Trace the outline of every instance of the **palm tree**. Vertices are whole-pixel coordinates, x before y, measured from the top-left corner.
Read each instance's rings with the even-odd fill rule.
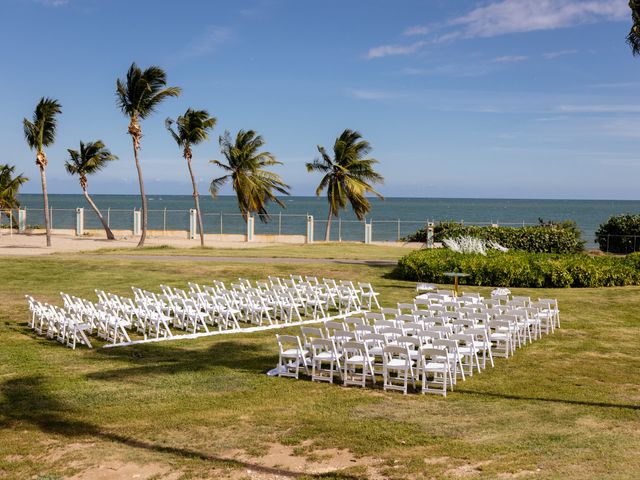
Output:
[[[19,208],[20,204],[17,198],[18,191],[22,184],[26,183],[29,179],[21,174],[14,177],[15,167],[3,164],[0,164],[0,214],[4,211],[8,217],[11,217],[11,210]]]
[[[100,211],[87,192],[87,176],[100,171],[106,166],[108,162],[118,159],[118,157],[112,154],[105,146],[101,139],[96,141],[86,143],[80,142],[80,151],[68,149],[70,158],[65,164],[67,172],[72,175],[78,175],[81,188],[86,199],[98,217],[101,222],[109,240],[116,240],[108,225],[104,219]]]
[[[210,162],[230,173],[224,176],[211,180],[210,191],[213,197],[217,197],[218,189],[231,178],[233,190],[236,192],[239,208],[246,222],[250,213],[257,213],[263,222],[267,222],[270,218],[265,206],[271,199],[284,209],[285,205],[274,195],[274,190],[282,194],[289,195],[289,186],[283,182],[280,176],[264,168],[269,166],[282,164],[271,153],[258,151],[265,143],[262,137],[252,130],[239,130],[234,143],[229,132],[218,138],[221,150],[227,161],[227,165],[215,159]]]
[[[142,207],[142,229],[141,236],[138,246],[143,247],[146,237],[148,222],[147,205],[141,168],[138,156],[142,131],[139,121],[151,115],[162,101],[169,97],[178,97],[182,90],[178,87],[166,87],[166,74],[160,67],[152,66],[143,71],[133,62],[124,81],[118,79],[116,85],[117,103],[123,114],[130,118],[128,132],[132,139],[134,154],[134,158],[138,176]]]
[[[209,138],[208,131],[215,127],[217,120],[215,117],[210,117],[206,110],[195,110],[188,108],[183,116],[178,116],[175,122],[169,118],[166,119],[165,125],[178,146],[183,149],[183,157],[186,159],[190,176],[192,182],[195,207],[197,213],[199,234],[200,234],[201,246],[204,247],[204,234],[197,187],[192,167],[192,145],[196,145]],[[172,125],[175,123],[177,127],[177,132],[173,130]]]
[[[325,237],[325,241],[329,241],[332,216],[338,217],[340,210],[345,208],[348,200],[357,218],[361,221],[370,210],[370,203],[366,197],[366,193],[371,193],[383,200],[383,196],[376,192],[370,183],[384,183],[384,178],[373,169],[373,165],[379,162],[374,159],[364,158],[371,150],[370,144],[364,140],[359,132],[346,129],[336,140],[334,146],[334,159],[330,158],[323,146],[317,146],[321,158],[306,164],[307,172],[318,171],[325,174],[316,190],[318,197],[326,187],[329,206],[329,210]]]
[[[48,162],[46,155],[43,149],[54,143],[57,126],[56,115],[61,113],[61,105],[57,100],[43,97],[38,103],[35,110],[31,121],[23,118],[23,125],[25,138],[30,149],[36,151],[36,164],[40,171],[44,205],[44,218],[46,233],[46,237],[47,247],[51,246],[50,212],[49,211],[45,168],[46,169]]]
[[[633,24],[628,35],[626,39],[627,43],[631,48],[634,56],[640,55],[640,0],[630,0],[629,5],[632,15],[632,20]]]

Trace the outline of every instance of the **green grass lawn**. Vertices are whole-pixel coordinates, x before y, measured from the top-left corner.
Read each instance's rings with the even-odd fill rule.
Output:
[[[178,248],[167,245],[145,247],[141,248],[112,248],[95,250],[86,253],[112,255],[124,254],[145,255],[172,256],[240,257],[269,258],[285,257],[290,258],[317,258],[371,260],[396,260],[420,246],[410,246],[400,247],[396,246],[368,245],[352,242],[331,243],[299,244],[254,247],[248,248],[224,248],[206,247]]]
[[[304,478],[640,478],[640,354],[638,330],[640,288],[541,290],[514,289],[514,293],[559,298],[562,315],[562,330],[518,351],[511,360],[496,360],[496,367],[468,379],[446,398],[399,393],[267,377],[265,372],[276,365],[277,349],[273,332],[214,337],[110,349],[67,349],[56,342],[35,336],[27,326],[28,310],[23,294],[58,303],[60,291],[94,299],[93,288],[102,288],[130,296],[130,285],[157,290],[158,284],[185,285],[187,281],[233,280],[242,275],[254,279],[293,273],[371,281],[387,305],[412,298],[415,284],[388,278],[391,267],[326,264],[228,264],[124,260],[108,257],[0,258],[4,278],[0,290],[0,478],[62,478],[121,465],[154,466],[156,472],[141,478],[255,478],[294,477],[346,455],[348,460],[332,473],[308,473]],[[304,466],[296,469],[285,461],[268,463],[274,451],[287,451]]]

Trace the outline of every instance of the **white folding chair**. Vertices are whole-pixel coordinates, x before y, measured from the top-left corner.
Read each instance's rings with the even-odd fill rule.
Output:
[[[402,391],[406,396],[409,380],[415,386],[414,365],[407,347],[388,345],[383,348],[383,388],[385,391],[390,390],[397,390]]]
[[[447,393],[447,385],[452,377],[450,365],[448,358],[447,348],[441,349],[422,347],[419,351],[418,374],[421,375],[421,393],[431,393],[440,394],[446,398]]]
[[[365,387],[367,379],[371,379],[375,384],[375,376],[372,363],[372,358],[369,354],[365,343],[357,341],[347,341],[342,344],[343,386],[353,385]]]
[[[292,335],[276,335],[279,350],[278,371],[278,376],[283,377],[283,376],[292,377],[298,379],[299,375],[300,365],[304,368],[308,376],[309,372],[307,364],[307,359],[309,355],[309,351],[301,346],[300,337]]]

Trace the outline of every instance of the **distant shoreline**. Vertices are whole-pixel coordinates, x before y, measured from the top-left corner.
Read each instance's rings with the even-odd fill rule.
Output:
[[[380,200],[374,197],[369,198],[374,203],[381,203],[389,199],[400,200],[432,200],[436,201],[445,200],[476,200],[499,201],[532,201],[555,202],[559,201],[576,202],[627,202],[631,203],[636,202],[640,202],[640,199],[591,198],[535,198],[513,197],[430,197],[398,196],[386,196],[384,200]],[[132,197],[139,198],[140,193],[116,194],[92,193],[93,197]],[[192,194],[175,194],[153,193],[147,193],[146,197],[172,197],[181,198],[185,197],[192,198]],[[291,198],[318,199],[326,202],[325,197],[317,197],[314,195],[291,195],[277,198]],[[49,192],[49,196],[76,196],[83,198],[82,193],[53,193]],[[32,197],[41,197],[42,193],[19,193],[18,198],[27,196]],[[219,198],[236,198],[232,193],[225,195],[219,195]],[[203,192],[200,197],[209,197],[208,192]]]

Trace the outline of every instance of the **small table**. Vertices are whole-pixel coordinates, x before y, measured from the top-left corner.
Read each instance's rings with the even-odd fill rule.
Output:
[[[454,290],[455,296],[458,296],[458,290],[459,278],[467,277],[470,276],[469,274],[457,272],[446,272],[442,275],[449,277],[453,277],[454,279]]]

